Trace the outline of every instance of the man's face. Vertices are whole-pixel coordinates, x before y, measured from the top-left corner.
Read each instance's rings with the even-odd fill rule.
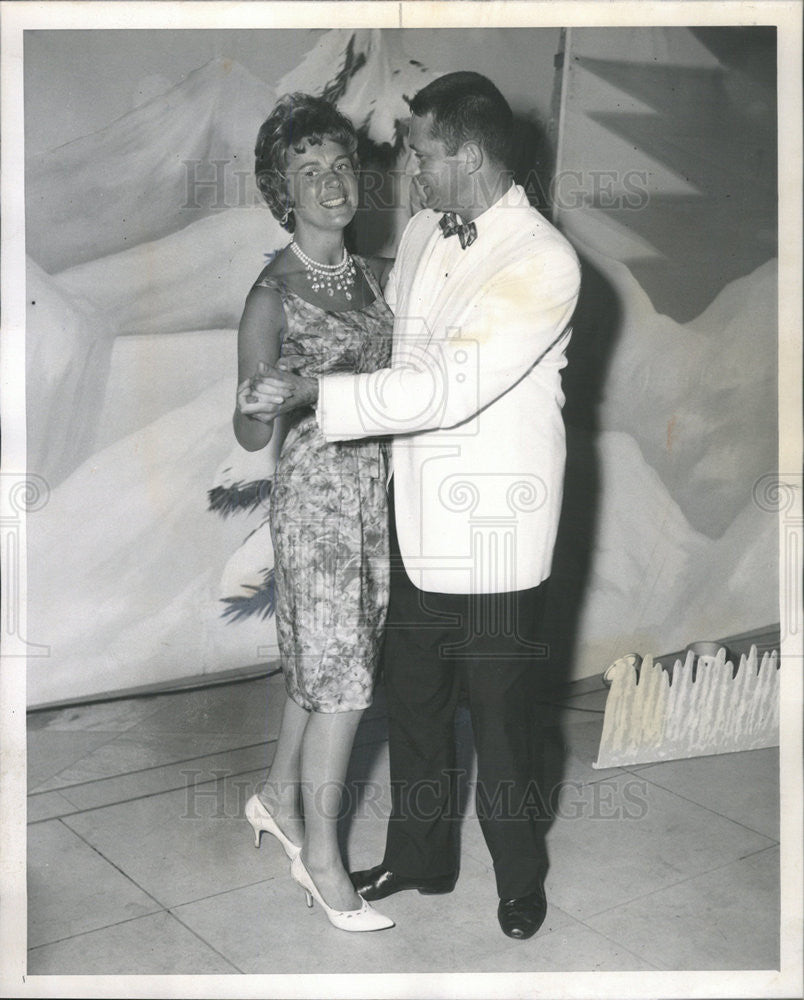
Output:
[[[460,207],[460,161],[458,156],[449,156],[443,142],[433,137],[431,132],[432,112],[422,117],[413,115],[410,120],[408,143],[410,150],[408,169],[419,191],[424,205],[428,208],[440,211],[457,211]]]

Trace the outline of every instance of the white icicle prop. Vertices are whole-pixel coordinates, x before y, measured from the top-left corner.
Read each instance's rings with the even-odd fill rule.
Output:
[[[757,648],[752,645],[748,657],[742,654],[736,674],[722,647],[712,663],[700,668],[693,680],[694,653],[689,652],[684,662],[676,660],[671,675],[648,655],[638,671],[639,656],[630,654],[614,662],[604,673],[604,679],[611,682],[606,704],[598,760],[592,766],[597,769],[763,748],[779,745],[779,678],[777,650],[764,653],[758,666]]]

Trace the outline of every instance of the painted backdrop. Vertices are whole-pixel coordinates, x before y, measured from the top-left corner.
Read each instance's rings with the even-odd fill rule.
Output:
[[[659,652],[777,621],[775,517],[757,497],[756,484],[776,467],[775,105],[773,39],[762,29],[634,29],[441,31],[187,32],[129,33],[34,33],[26,40],[28,465],[51,486],[47,503],[28,516],[29,578],[28,640],[48,647],[29,661],[29,702],[34,705],[267,663],[277,654],[266,584],[273,560],[263,504],[242,504],[249,485],[270,479],[276,455],[238,450],[231,433],[237,323],[246,292],[265,259],[288,239],[256,197],[251,169],[254,137],[278,94],[291,90],[328,93],[361,128],[364,158],[383,181],[353,227],[358,249],[391,253],[410,209],[403,175],[405,98],[438,73],[469,67],[488,73],[508,96],[519,119],[517,173],[541,208],[554,216],[583,257],[584,284],[566,381],[570,451],[564,514],[554,570],[551,644],[567,676],[596,674],[624,651]],[[209,510],[210,489],[230,507],[225,518]]]

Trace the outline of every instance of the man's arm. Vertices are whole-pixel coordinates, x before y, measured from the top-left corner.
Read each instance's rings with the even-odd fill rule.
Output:
[[[416,337],[407,345],[396,340],[394,368],[363,375],[330,375],[318,379],[317,421],[328,440],[344,440],[388,434],[413,433],[462,424],[517,383],[562,338],[576,304],[581,276],[575,255],[564,249],[547,252],[508,268],[468,309],[455,333],[447,339],[432,340],[426,346]]]
[[[293,370],[298,360],[293,357],[285,357],[276,362],[276,366],[262,366],[261,377],[255,384],[255,393],[263,404],[271,406],[270,415],[274,417],[302,406],[314,406],[318,403],[319,389],[319,380],[297,375]],[[393,313],[397,300],[397,274],[394,260],[389,258],[371,258],[370,264],[388,305]]]

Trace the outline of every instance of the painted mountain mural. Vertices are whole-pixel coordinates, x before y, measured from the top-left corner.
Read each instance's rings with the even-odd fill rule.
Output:
[[[402,49],[393,31],[329,31],[291,75],[265,84],[228,59],[217,60],[103,130],[60,147],[58,185],[43,156],[29,162],[29,304],[28,333],[30,468],[46,475],[53,488],[48,504],[28,517],[29,567],[28,640],[49,645],[50,656],[30,662],[29,699],[33,705],[271,662],[277,650],[268,597],[273,562],[264,495],[248,487],[270,481],[276,457],[273,448],[251,455],[236,447],[231,429],[236,363],[236,328],[244,295],[265,260],[288,239],[264,207],[251,202],[254,178],[236,179],[232,204],[216,204],[213,188],[186,210],[184,160],[223,160],[250,168],[255,131],[279,92],[294,88],[328,94],[357,119],[370,161],[392,171],[404,159],[404,99],[435,74]],[[573,630],[572,677],[597,673],[625,651],[659,652],[776,621],[775,516],[752,499],[752,483],[775,467],[775,269],[771,258],[735,278],[700,312],[684,322],[662,314],[628,265],[601,251],[599,224],[589,217],[569,232],[584,261],[587,296],[580,309],[566,375],[569,463],[564,515],[554,571],[565,626]],[[411,207],[401,185],[380,231],[358,230],[355,237],[391,251]],[[214,490],[227,516],[209,511],[209,493]],[[252,613],[226,615],[233,598]]]

